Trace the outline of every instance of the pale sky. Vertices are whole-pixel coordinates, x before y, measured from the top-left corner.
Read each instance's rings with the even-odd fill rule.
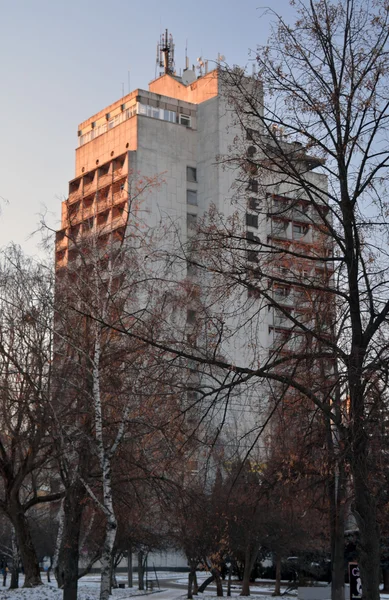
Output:
[[[122,88],[128,94],[128,70],[131,89],[144,88],[155,76],[156,46],[161,32],[168,28],[174,37],[176,69],[184,68],[186,39],[191,65],[200,56],[213,62],[219,53],[224,55],[228,64],[246,65],[249,60],[249,50],[266,41],[269,31],[269,17],[263,17],[264,0],[197,0],[193,2],[180,0],[118,0],[110,2],[99,0],[0,0],[0,112],[2,123],[0,138],[0,231],[0,247],[14,241],[31,253],[36,253],[38,239],[29,239],[30,234],[37,228],[40,213],[45,209],[51,213],[51,224],[58,225],[60,216],[60,203],[67,195],[68,181],[74,177],[74,150],[77,144],[77,125],[122,96]],[[293,13],[288,0],[271,0],[270,6],[292,23]]]

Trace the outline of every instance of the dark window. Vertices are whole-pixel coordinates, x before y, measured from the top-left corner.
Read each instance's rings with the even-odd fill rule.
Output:
[[[258,260],[258,256],[257,252],[250,250],[247,253],[247,260],[251,262],[257,262]]]
[[[247,289],[249,299],[250,298],[259,298],[261,294],[260,295],[260,291],[258,288],[251,286],[250,285]]]
[[[187,274],[190,275],[195,275],[197,270],[196,265],[192,263],[192,262],[188,260],[187,263]]]
[[[196,320],[196,311],[191,309],[188,309],[187,312],[187,322],[190,323],[194,323]]]
[[[187,204],[197,206],[197,191],[189,190],[187,190]]]
[[[258,132],[256,130],[249,128],[247,128],[246,131],[246,139],[252,141],[258,136]]]
[[[248,183],[247,190],[251,191],[255,193],[258,193],[258,181],[255,179],[249,179]]]
[[[258,216],[247,213],[246,214],[246,225],[249,226],[253,227],[258,228]]]
[[[246,234],[246,238],[249,242],[254,243],[259,243],[260,241],[259,237],[254,234],[253,232],[247,231]]]
[[[197,216],[189,213],[187,215],[187,225],[188,229],[194,229],[196,226],[197,220]]]
[[[99,170],[99,176],[102,177],[108,174],[110,169],[110,163],[106,163],[106,164],[100,167]]]
[[[248,203],[248,207],[250,210],[259,211],[260,209],[260,200],[256,198],[249,198]]]
[[[197,182],[197,171],[195,167],[193,167],[187,166],[187,181],[192,182]]]

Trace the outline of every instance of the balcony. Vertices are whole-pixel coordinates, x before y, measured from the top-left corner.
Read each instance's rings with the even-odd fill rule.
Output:
[[[312,215],[310,210],[309,209],[300,209],[297,207],[295,207],[292,215],[293,221],[300,223],[311,223],[313,219],[312,220]]]
[[[125,190],[124,188],[112,194],[113,195],[112,204],[115,205],[119,204],[128,199],[128,194]]]
[[[56,267],[57,269],[66,266],[67,262],[67,257],[66,250],[56,251]]]
[[[65,229],[60,231],[56,232],[56,243],[55,245],[57,253],[58,251],[66,249],[67,245],[68,238],[67,238]]]
[[[80,178],[69,183],[69,196],[68,200],[70,204],[76,201],[81,198],[82,192],[82,179]]]
[[[116,216],[112,216],[111,225],[111,229],[114,230],[125,226],[127,222],[127,215],[122,213],[121,215]]]
[[[97,181],[97,188],[100,189],[107,186],[108,185],[110,185],[112,181],[112,175],[111,173],[107,173],[107,174],[101,176],[100,174]]]

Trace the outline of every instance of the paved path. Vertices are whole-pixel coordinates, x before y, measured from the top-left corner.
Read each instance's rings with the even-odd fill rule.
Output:
[[[163,589],[163,591],[157,591],[152,593],[139,595],[135,594],[126,598],[121,598],[121,600],[131,600],[135,598],[141,598],[144,600],[184,600],[187,596],[183,589]]]

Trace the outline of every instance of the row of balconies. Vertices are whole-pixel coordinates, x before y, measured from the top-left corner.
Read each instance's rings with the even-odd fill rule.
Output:
[[[90,235],[83,234],[79,239],[80,245],[74,237],[71,242],[70,237],[66,237],[66,244],[63,248],[62,240],[56,246],[56,270],[65,267],[71,264],[75,266],[82,263],[82,256],[87,257],[90,253],[92,247],[88,246],[88,240],[97,233],[92,231]],[[117,220],[111,227],[109,231],[105,229],[100,231],[96,237],[93,246],[93,251],[97,250],[99,259],[105,256],[108,248],[114,248],[115,244],[123,241],[125,234],[125,222]]]
[[[324,330],[320,332],[320,342],[318,342],[315,336],[308,332],[306,333],[301,330],[296,329],[276,328],[278,327],[269,326],[270,344],[270,349],[274,351],[291,352],[295,352],[303,350],[305,348],[309,348],[312,352],[317,346],[317,344],[323,344],[325,339],[331,340],[330,327],[327,334]]]
[[[79,199],[77,202],[68,205],[68,212],[65,216],[66,221],[61,224],[66,227],[69,223],[74,224],[103,211],[113,206],[120,204],[127,199],[128,194],[125,188],[125,179],[123,179],[118,182],[99,191]]]
[[[118,180],[128,173],[127,154],[124,154],[97,168],[70,182],[69,187],[69,203],[75,202],[82,197],[85,196]]]
[[[106,232],[125,226],[127,219],[126,203],[121,204],[110,209],[71,226],[58,231],[56,235],[56,251],[75,246],[84,239],[96,234],[100,235]]]

